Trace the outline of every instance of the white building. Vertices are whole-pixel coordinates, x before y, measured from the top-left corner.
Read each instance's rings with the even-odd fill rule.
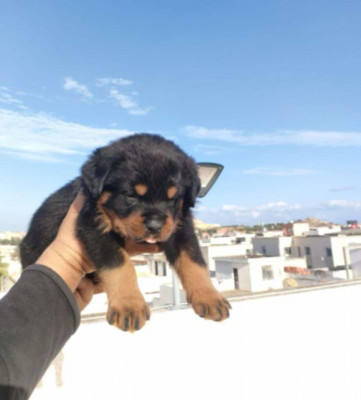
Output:
[[[289,237],[271,238],[257,237],[253,239],[253,243],[255,254],[261,254],[269,256],[278,256],[305,257],[308,268],[341,269],[345,267],[344,247],[349,253],[349,247],[354,244],[361,244],[361,235],[338,235],[336,236],[299,236]]]
[[[253,247],[251,242],[245,241],[239,244],[224,245],[201,244],[201,251],[207,265],[209,269],[211,277],[214,277],[216,274],[216,264],[215,260],[217,257],[230,256],[240,256],[251,255]]]
[[[319,236],[326,235],[337,234],[341,232],[341,226],[335,226],[333,227],[314,227],[310,228],[308,232],[307,231],[306,236]]]
[[[283,227],[283,234],[287,236],[301,236],[306,234],[309,230],[309,224],[300,222],[296,223],[290,222],[292,223],[286,224]]]
[[[252,240],[254,254],[258,255],[262,255],[270,257],[288,256],[292,256],[292,242],[293,238],[289,236],[271,237],[266,237],[263,236],[259,237],[254,237]]]
[[[350,262],[350,266],[352,270],[352,272],[353,278],[360,279],[361,279],[361,246],[359,245],[350,245],[349,248]]]
[[[220,284],[224,286],[227,285],[229,290],[236,289],[251,292],[259,292],[283,288],[283,280],[289,276],[284,271],[285,266],[294,266],[302,268],[307,268],[303,259],[291,259],[283,257],[220,257],[216,259],[216,277]]]
[[[213,245],[209,243],[200,243],[200,246],[202,254],[210,272],[211,277],[214,277],[216,269],[215,258],[223,256],[243,256],[252,254],[253,247],[251,241],[245,241],[241,243],[230,245]],[[171,267],[164,253],[157,253],[155,254],[150,254],[145,256],[148,262],[149,268],[152,274],[158,276],[166,276],[171,278]]]
[[[171,278],[170,264],[169,263],[164,253],[157,253],[153,254],[149,254],[145,256],[148,262],[149,268],[150,270],[153,275],[167,277]]]

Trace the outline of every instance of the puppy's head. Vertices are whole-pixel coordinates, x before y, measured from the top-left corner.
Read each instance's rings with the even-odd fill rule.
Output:
[[[100,227],[106,232],[112,230],[127,238],[139,242],[145,241],[151,243],[166,241],[176,229],[180,219],[188,213],[190,208],[194,206],[200,187],[200,183],[195,162],[173,143],[155,135],[139,134],[122,139],[96,151],[82,169],[82,176],[87,194],[96,204],[98,209]]]

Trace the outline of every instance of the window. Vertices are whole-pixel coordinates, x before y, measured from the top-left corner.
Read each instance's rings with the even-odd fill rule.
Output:
[[[264,246],[262,246],[262,254],[264,254],[265,256],[266,252],[266,247]]]
[[[234,281],[235,289],[239,289],[239,280],[238,269],[234,268],[236,269],[233,269]]]
[[[158,275],[158,261],[155,261],[155,275]]]
[[[163,276],[167,276],[166,263],[167,262],[163,262]]]
[[[305,247],[305,253],[307,256],[311,255],[311,251],[310,247]]]
[[[284,251],[286,255],[291,255],[292,253],[292,248],[290,247],[286,247],[285,246]]]
[[[301,257],[302,255],[301,251],[301,247],[299,245],[297,248],[298,253],[298,257]]]
[[[267,266],[262,266],[262,272],[263,280],[273,280],[274,278],[274,274],[273,269],[271,265],[265,265]]]
[[[330,248],[326,248],[326,256],[328,257],[332,257],[332,249]]]

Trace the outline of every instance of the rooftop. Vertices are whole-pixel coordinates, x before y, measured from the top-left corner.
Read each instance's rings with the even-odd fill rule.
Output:
[[[124,333],[110,326],[102,319],[92,323],[82,323],[77,333],[70,340],[63,351],[63,385],[55,387],[55,370],[52,366],[43,379],[42,386],[35,391],[31,400],[96,399],[147,399],[168,400],[201,399],[212,400],[241,398],[248,400],[273,399],[344,399],[359,400],[361,396],[359,377],[361,354],[361,321],[360,315],[361,287],[359,283],[290,294],[256,298],[246,301],[232,301],[231,319],[220,323],[201,320],[191,309],[157,312],[153,312],[151,320],[142,330],[134,334]]]

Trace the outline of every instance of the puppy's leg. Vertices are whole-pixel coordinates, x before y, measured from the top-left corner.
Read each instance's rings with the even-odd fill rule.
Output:
[[[109,304],[107,314],[107,321],[111,324],[125,331],[133,331],[141,329],[150,316],[150,311],[138,286],[135,269],[131,261],[129,256],[123,247],[124,243],[123,239],[111,232],[105,232],[103,224],[100,224],[101,229],[99,229],[99,221],[97,213],[85,204],[79,216],[77,231],[77,235],[84,245],[87,253],[92,262],[96,268],[102,284],[107,295]]]
[[[182,226],[164,246],[164,249],[168,259],[174,267],[181,281],[187,296],[187,300],[192,306],[196,313],[201,317],[217,321],[221,321],[229,317],[229,310],[231,307],[229,303],[214,287],[211,282],[208,271],[200,250],[197,238],[194,232],[193,224],[191,218],[188,218]]]
[[[142,328],[150,317],[150,310],[145,302],[144,298],[139,289],[135,269],[130,259],[125,250],[121,249],[122,256],[124,260],[122,266],[114,268],[104,268],[99,271],[99,275],[103,284],[108,297],[109,303],[107,314],[107,321],[111,324],[125,331],[133,332]]]

